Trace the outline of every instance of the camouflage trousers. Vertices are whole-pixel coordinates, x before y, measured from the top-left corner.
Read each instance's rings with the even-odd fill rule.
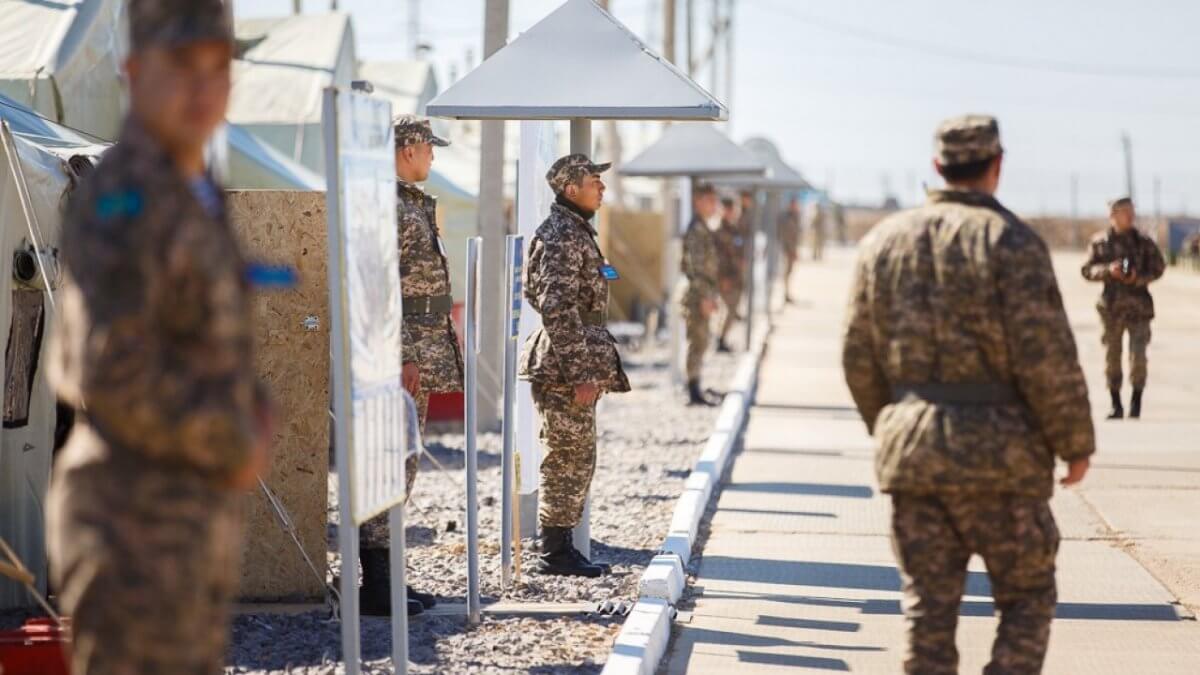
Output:
[[[389,536],[388,513],[384,512],[367,521],[359,528],[359,544],[361,549],[388,549],[390,541]],[[405,464],[405,477],[406,481],[405,504],[412,492],[419,465],[420,457],[415,455],[407,458]],[[420,419],[420,432],[423,437],[428,412],[429,394],[425,389],[421,389],[414,399]]]
[[[1103,334],[1102,341],[1106,349],[1105,370],[1106,380],[1110,389],[1119,390],[1123,382],[1122,359],[1124,336],[1127,332],[1129,336],[1129,365],[1130,381],[1134,389],[1143,389],[1146,384],[1148,369],[1147,348],[1151,340],[1151,329],[1149,320],[1139,319],[1132,320],[1102,315]]]
[[[790,299],[791,295],[791,281],[793,272],[799,259],[799,255],[797,251],[790,249],[784,254],[783,282],[785,297]]]
[[[595,405],[581,406],[574,402],[574,386],[552,383],[534,382],[532,386],[533,401],[541,419],[540,437],[545,453],[540,465],[541,483],[540,492],[539,519],[542,527],[575,527],[580,523],[596,465],[596,444]]]
[[[242,532],[237,498],[231,493],[210,486],[206,477],[185,474],[181,469],[150,468],[134,463],[116,470],[111,465],[95,464],[57,470],[47,501],[48,548],[53,579],[62,612],[72,617],[74,628],[69,670],[75,675],[212,675],[224,672],[231,608],[238,587]]]
[[[1060,537],[1047,500],[1007,495],[933,496],[893,493],[892,540],[904,588],[904,611],[908,625],[908,647],[904,663],[905,673],[927,675],[952,675],[958,672],[958,652],[954,641],[960,603],[966,586],[968,561],[973,553],[983,557],[1000,621],[991,660],[983,673],[995,675],[1035,674],[1041,671],[1056,603],[1055,561]]]
[[[724,340],[734,324],[739,318],[739,307],[744,290],[741,284],[736,282],[721,285],[721,296],[724,309],[724,313],[720,328],[719,337]]]
[[[822,260],[825,243],[825,235],[818,226],[813,229],[812,242],[812,258],[814,261],[818,261]]]
[[[687,345],[685,367],[686,375],[688,380],[699,379],[702,372],[703,361],[711,341],[711,331],[709,319],[698,306],[693,307],[685,304],[683,308],[682,317],[685,323],[686,339]]]

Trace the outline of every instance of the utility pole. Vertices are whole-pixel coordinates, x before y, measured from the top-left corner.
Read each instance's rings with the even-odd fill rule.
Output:
[[[419,59],[421,54],[420,41],[420,4],[421,0],[408,0],[408,24],[407,31],[410,44],[411,58],[415,60]]]
[[[734,24],[736,0],[727,0],[727,10],[725,22],[725,46],[726,50],[725,67],[725,95],[724,102],[729,112],[728,128],[731,136],[733,132],[732,122],[733,118],[734,80],[734,61],[735,47]]]
[[[293,0],[292,4],[293,8],[293,15],[300,15],[302,12],[302,0]]]
[[[618,128],[617,120],[605,120],[605,143],[608,155],[605,159],[613,164],[610,180],[613,190],[613,204],[619,208],[625,208],[625,195],[620,171],[623,153],[623,145]],[[607,12],[610,7],[610,0],[598,0],[599,6]]]
[[[1123,132],[1121,137],[1125,166],[1126,194],[1130,199],[1134,199],[1134,183],[1133,170],[1132,145],[1130,136],[1127,132]]]
[[[1156,220],[1160,220],[1162,216],[1161,201],[1161,180],[1160,176],[1156,174],[1153,179],[1153,200],[1154,216]]]
[[[686,0],[686,5],[685,9],[686,15],[685,19],[686,29],[686,71],[690,79],[695,79],[695,70],[696,64],[694,58],[694,19],[695,15],[694,0]]]
[[[503,338],[501,285],[492,282],[504,276],[503,250],[509,229],[504,201],[505,131],[504,121],[486,120],[481,122],[480,160],[480,186],[478,198],[479,235],[483,238],[482,269],[483,289],[489,295],[482,303],[478,393],[481,399],[478,409],[478,424],[481,429],[489,429],[495,426],[502,393]],[[509,28],[509,0],[485,0],[483,55],[485,60],[505,45]]]
[[[724,0],[711,0],[711,27],[710,51],[711,57],[709,66],[710,78],[710,92],[719,98],[720,72],[720,60],[721,51],[719,47],[724,29],[721,14],[721,5]]]

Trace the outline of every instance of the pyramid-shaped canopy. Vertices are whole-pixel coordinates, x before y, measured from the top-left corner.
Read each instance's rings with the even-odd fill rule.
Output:
[[[750,138],[743,144],[744,148],[768,166],[767,175],[756,177],[734,177],[720,181],[724,185],[738,187],[758,187],[766,189],[786,190],[791,189],[803,190],[812,188],[811,184],[803,178],[801,174],[784,161],[776,146],[769,140],[762,138]]]
[[[767,165],[747,150],[736,144],[710,123],[682,123],[669,126],[659,140],[620,168],[621,173],[628,176],[662,177],[673,176],[689,176],[702,177],[763,176],[767,170]]]
[[[653,52],[627,28],[591,0],[570,0],[510,43],[432,101],[426,111],[429,116],[465,119],[610,119],[722,121],[728,117],[726,108],[687,76]]]

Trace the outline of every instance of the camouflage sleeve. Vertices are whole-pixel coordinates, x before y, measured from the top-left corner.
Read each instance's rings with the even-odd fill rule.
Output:
[[[542,248],[539,268],[535,271],[531,268],[529,272],[538,276],[538,284],[530,284],[529,291],[537,293],[533,305],[540,308],[544,333],[549,339],[567,383],[574,385],[588,382],[588,348],[584,326],[578,304],[580,292],[580,270],[583,264],[583,256],[566,239],[546,238],[541,241]]]
[[[126,219],[74,230],[76,260],[67,259],[86,301],[88,330],[81,355],[81,402],[89,419],[111,440],[157,460],[184,464],[221,479],[247,463],[257,424],[257,408],[267,397],[249,362],[250,346],[240,279],[212,271],[229,267],[211,264],[211,229],[195,227],[170,228],[165,242]]]
[[[406,365],[411,363],[415,363],[419,361],[419,355],[416,340],[411,330],[411,322],[402,317],[402,343],[401,347],[402,363]]]
[[[890,386],[876,357],[871,317],[868,264],[864,253],[856,266],[844,327],[842,361],[845,380],[862,418],[872,434],[878,413],[891,401]]]
[[[1166,264],[1160,249],[1152,240],[1145,238],[1146,254],[1142,257],[1148,266],[1146,270],[1139,270],[1136,283],[1139,285],[1144,286],[1162,277],[1165,271]]]
[[[1100,252],[1102,247],[1098,241],[1092,241],[1089,246],[1089,254],[1087,259],[1082,267],[1081,272],[1084,279],[1091,281],[1106,281],[1109,277],[1109,269],[1110,261],[1101,260]]]
[[[1087,390],[1074,339],[1046,246],[1033,232],[1024,228],[1010,227],[1001,237],[995,249],[993,263],[1011,366],[1017,387],[1030,409],[1036,426],[1055,455],[1066,462],[1087,457],[1096,450]]]
[[[690,227],[683,239],[682,270],[689,283],[689,290],[702,298],[709,298],[715,295],[717,291],[717,280],[709,271],[710,250],[702,233],[697,227]]]
[[[402,204],[398,208],[397,231],[399,243],[399,256],[402,296],[406,292],[405,283],[409,278],[410,269],[406,263],[414,257],[413,245],[412,220],[404,216]],[[416,343],[411,328],[411,324],[407,317],[402,316],[402,363],[405,364],[418,362],[419,358],[416,348]]]

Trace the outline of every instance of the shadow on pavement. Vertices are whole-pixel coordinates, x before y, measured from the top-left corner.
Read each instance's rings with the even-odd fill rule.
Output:
[[[833,588],[859,589],[900,592],[901,588],[899,571],[894,566],[802,561],[777,560],[743,557],[717,556],[704,556],[700,572],[700,578],[753,582],[780,583],[796,586],[813,586]],[[991,597],[990,583],[985,572],[967,572],[966,595]],[[847,600],[858,607],[863,601]]]
[[[760,492],[778,494],[788,494],[869,499],[874,496],[874,490],[870,486],[860,485],[846,485],[780,482],[747,482],[745,483],[733,483],[723,487],[723,491],[744,492]]]
[[[793,647],[823,651],[874,652],[886,651],[885,647],[829,644],[820,642],[791,640],[777,637],[731,631],[691,628],[684,625],[675,639],[675,651],[672,659],[682,663],[687,663],[693,650],[699,645],[707,644],[738,647],[765,648]],[[849,671],[849,666],[844,660],[835,658],[773,653],[753,652],[739,649],[736,656],[740,662],[773,665],[782,665],[840,671]]]
[[[723,513],[727,512],[768,515],[827,518],[837,518],[837,514],[826,512],[813,512],[763,509],[741,508],[726,508],[724,507],[719,510]]]

